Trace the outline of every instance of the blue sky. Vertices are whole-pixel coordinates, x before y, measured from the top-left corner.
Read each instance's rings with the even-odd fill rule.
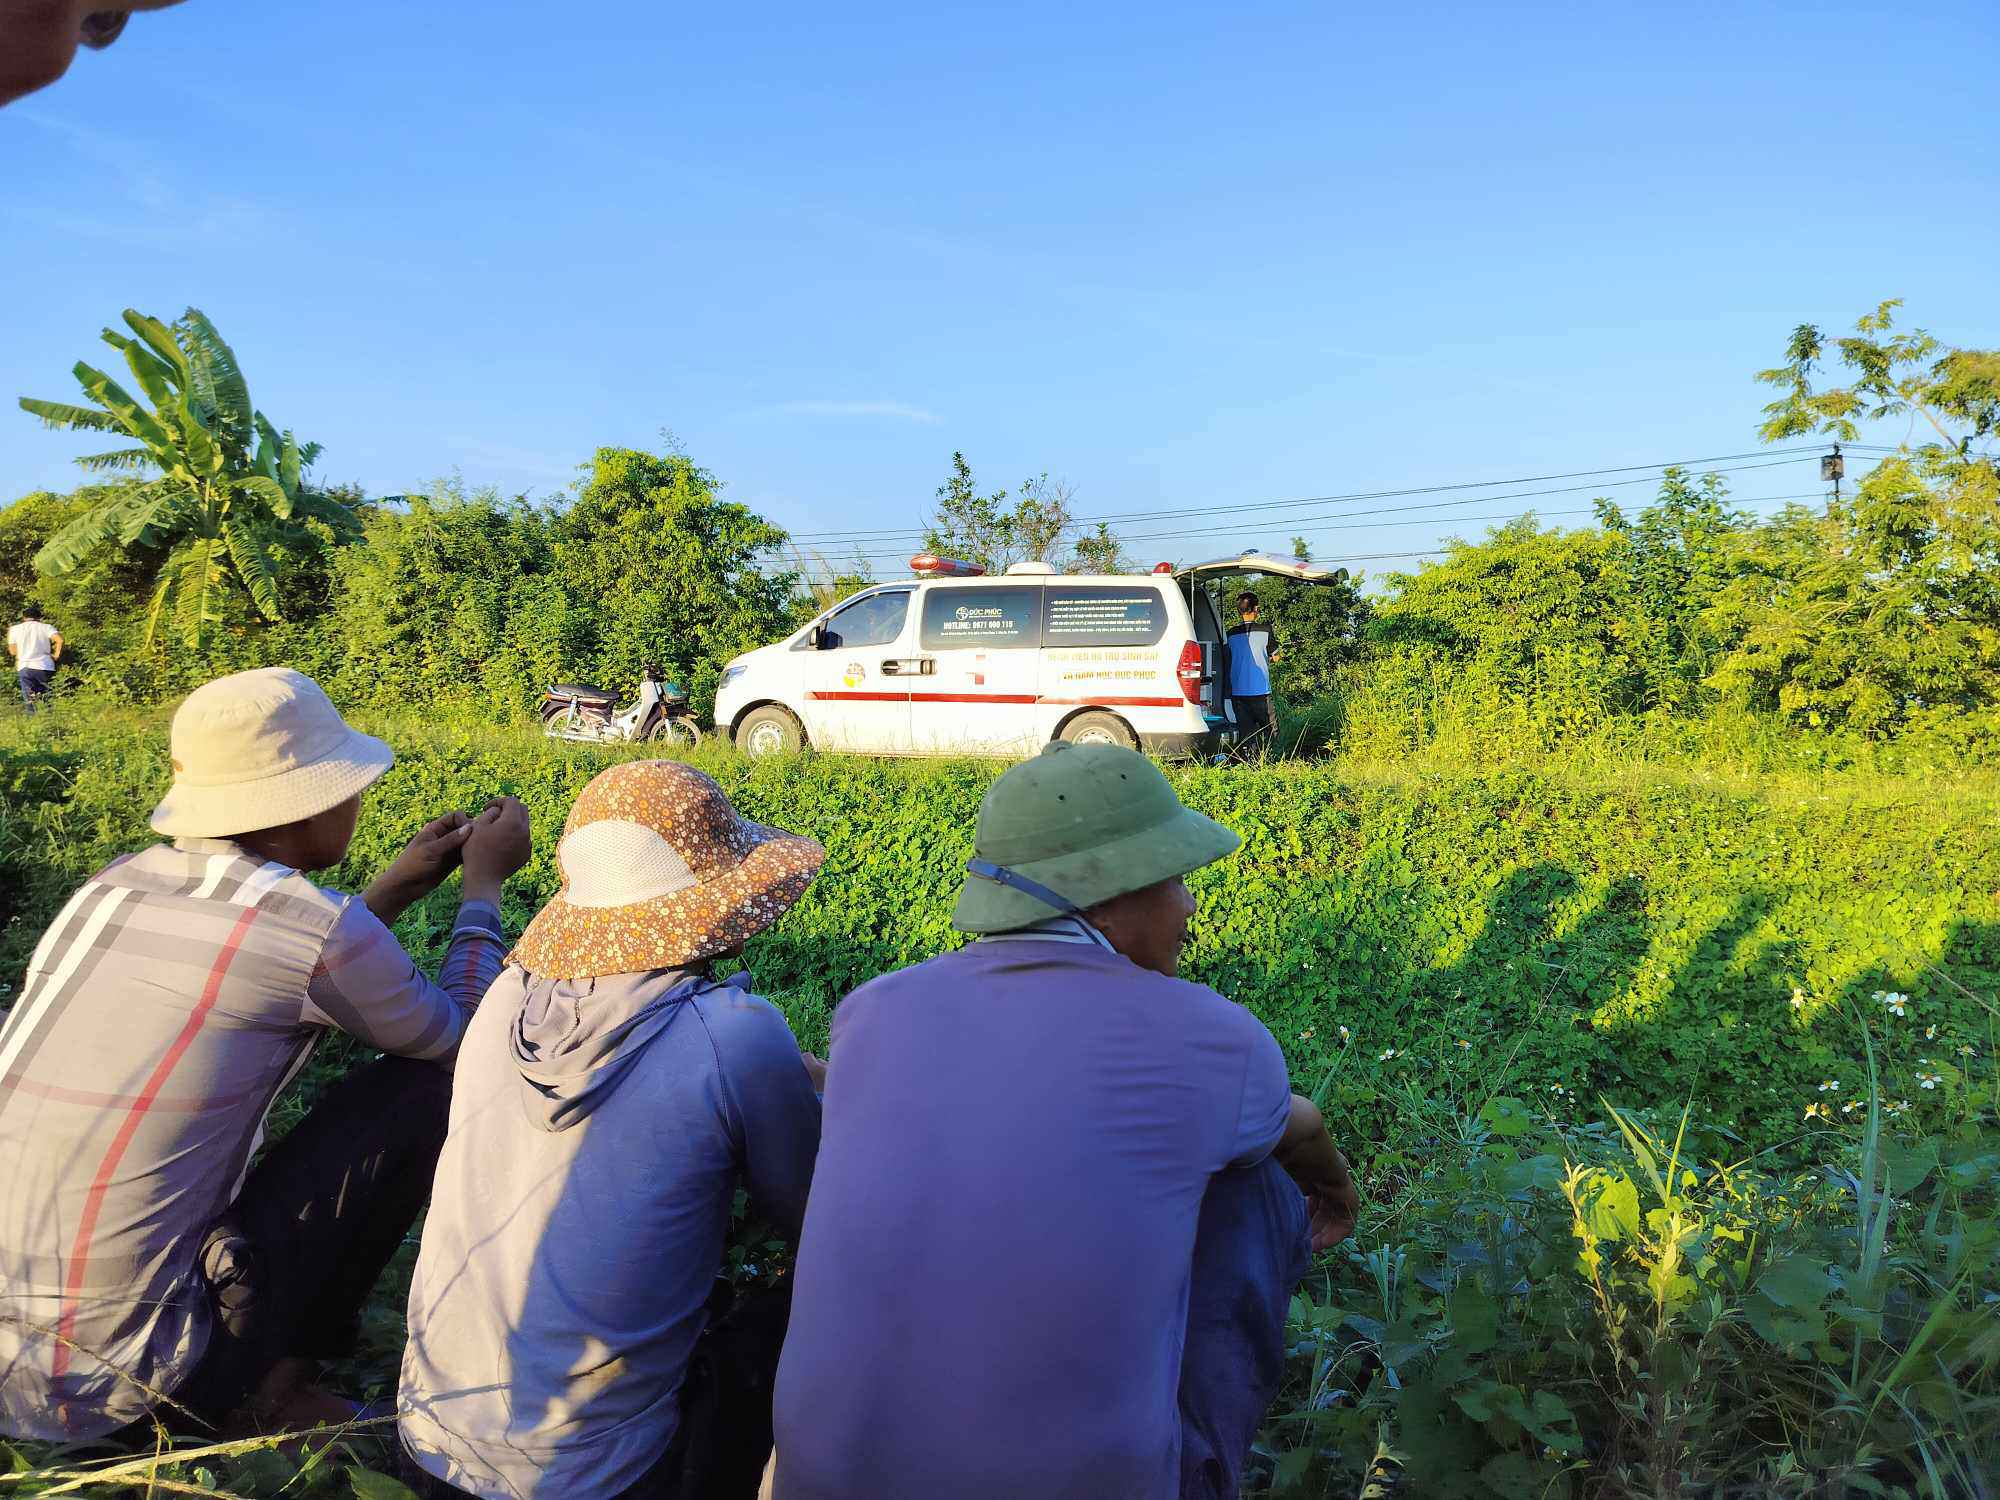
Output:
[[[1293,7],[1144,5],[602,7],[492,0],[478,7],[186,0],[0,117],[0,393],[69,397],[69,369],[121,307],[206,310],[236,347],[266,413],[327,445],[321,475],[393,493],[457,468],[469,483],[553,493],[598,444],[652,444],[665,427],[738,498],[801,534],[914,528],[958,448],[990,488],[1045,470],[1074,484],[1080,513],[1133,515],[1751,451],[1765,367],[1800,320],[1842,327],[1883,297],[1906,297],[1908,317],[1959,344],[2000,344],[1994,18],[1986,2],[1894,13],[1875,5]],[[1283,509],[1249,515],[1238,534],[1171,540],[1180,520],[1125,523],[1149,558],[1284,544],[1299,529],[1328,557],[1420,549],[1532,503],[1551,515],[1588,505],[1587,493],[1417,514],[1298,524]],[[74,442],[0,410],[0,497],[74,483]],[[1742,497],[1809,493],[1818,483],[1803,464],[1733,477]]]

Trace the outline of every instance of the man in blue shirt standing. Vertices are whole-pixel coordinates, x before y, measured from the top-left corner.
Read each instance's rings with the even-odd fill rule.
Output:
[[[1227,684],[1235,712],[1239,753],[1265,754],[1274,726],[1270,669],[1279,658],[1279,645],[1271,628],[1259,619],[1259,602],[1255,593],[1245,592],[1238,599],[1241,623],[1229,632],[1227,640]]]

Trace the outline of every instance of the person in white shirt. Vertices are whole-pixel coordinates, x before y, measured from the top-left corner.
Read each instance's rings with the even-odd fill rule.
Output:
[[[47,693],[63,648],[61,633],[43,621],[38,607],[29,603],[22,609],[23,618],[9,629],[7,640],[8,648],[15,662],[24,706],[29,713],[36,710],[39,699]]]

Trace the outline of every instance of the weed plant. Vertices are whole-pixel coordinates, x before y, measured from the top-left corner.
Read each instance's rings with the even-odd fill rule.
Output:
[[[1992,774],[1817,773],[1520,755],[1470,767],[1355,753],[1309,761],[1172,772],[1182,797],[1245,834],[1242,852],[1204,875],[1187,970],[1249,1005],[1271,1025],[1358,1164],[1369,1202],[1357,1239],[1319,1260],[1293,1304],[1287,1379],[1252,1468],[1258,1494],[1346,1497],[1378,1454],[1417,1496],[1990,1496],[2000,1439],[1995,990],[2000,987],[2000,855]],[[809,1047],[822,1044],[833,1003],[862,979],[949,947],[948,911],[992,764],[816,758],[753,764],[712,746],[696,756],[752,815],[812,832],[830,847],[827,872],[786,922],[752,946],[745,961]],[[67,706],[36,720],[0,718],[0,985],[17,985],[29,946],[77,880],[149,836],[143,819],[168,779],[162,716]],[[509,790],[529,803],[537,844],[503,914],[515,930],[556,886],[553,846],[572,798],[603,764],[639,751],[563,745],[501,725],[434,717],[373,722],[401,757],[371,797],[351,859],[329,882],[357,888],[425,816]],[[168,1445],[161,1461],[22,1444],[0,1452],[0,1494],[399,1495],[389,1446],[358,1431],[309,1462],[269,1445]],[[340,1388],[371,1397],[393,1392],[409,1248],[386,1276]],[[454,894],[448,887],[407,914],[399,932],[414,953],[434,960],[449,934]],[[274,1122],[281,1130],[345,1064],[353,1046],[331,1038]],[[746,1220],[734,1241],[730,1275],[783,1274],[773,1242]]]

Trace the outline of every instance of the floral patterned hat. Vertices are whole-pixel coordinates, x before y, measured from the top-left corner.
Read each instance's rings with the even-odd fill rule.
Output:
[[[800,897],[824,863],[825,851],[817,840],[743,819],[711,776],[674,761],[636,761],[611,767],[592,780],[571,808],[557,852],[563,888],[527,927],[509,958],[540,977],[572,979],[684,967],[725,952],[776,922]]]

